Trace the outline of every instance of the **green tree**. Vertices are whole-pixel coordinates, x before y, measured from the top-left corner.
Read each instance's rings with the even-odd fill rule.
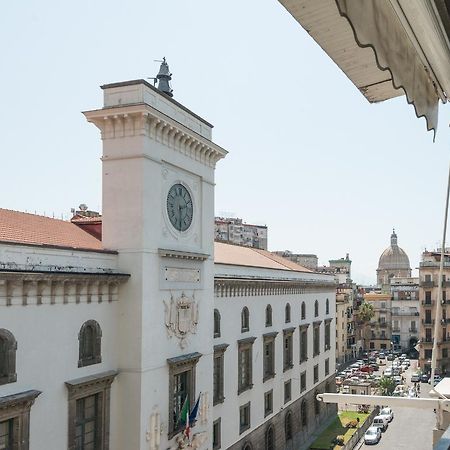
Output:
[[[393,379],[392,378],[383,376],[379,381],[378,385],[380,390],[380,395],[387,396],[391,396],[394,391],[395,387],[395,383]]]
[[[374,309],[372,304],[367,302],[363,302],[360,306],[358,312],[359,323],[361,328],[361,334],[364,341],[364,346],[367,350],[367,341],[368,325],[374,316]]]

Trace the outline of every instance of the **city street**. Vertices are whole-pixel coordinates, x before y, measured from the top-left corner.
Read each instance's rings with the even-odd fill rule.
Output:
[[[376,446],[370,445],[365,445],[363,439],[355,448],[364,450],[374,448],[381,450],[432,450],[432,432],[435,422],[435,415],[433,411],[422,410],[410,408],[394,408],[394,419],[389,425],[388,429],[383,433],[380,441]],[[412,373],[416,370],[417,364],[417,360],[411,360],[411,366],[404,374],[407,384],[410,385],[410,378]],[[427,397],[431,386],[425,383],[420,383],[421,397]],[[385,366],[381,366],[380,369],[384,370]]]

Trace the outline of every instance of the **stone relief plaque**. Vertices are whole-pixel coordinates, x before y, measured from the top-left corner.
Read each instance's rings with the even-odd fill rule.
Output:
[[[177,268],[171,267],[166,267],[164,272],[166,281],[170,282],[199,283],[200,281],[200,269]]]

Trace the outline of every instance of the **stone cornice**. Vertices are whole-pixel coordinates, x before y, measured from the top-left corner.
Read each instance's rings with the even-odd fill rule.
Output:
[[[226,156],[227,151],[199,134],[145,103],[120,106],[85,112],[86,119],[95,125],[101,130],[102,140],[138,136],[147,136],[185,155],[210,167],[214,167],[217,162]]]
[[[214,283],[215,297],[242,297],[255,296],[278,295],[301,294],[315,292],[324,292],[327,288],[334,293],[335,287],[335,283],[331,284],[323,281],[310,281],[302,280],[294,281],[290,280],[286,281],[282,280],[278,281],[259,280],[251,279],[239,279],[215,278]]]
[[[99,374],[91,375],[81,378],[65,382],[69,393],[69,400],[83,396],[83,397],[98,392],[107,388],[111,385],[118,372],[116,371],[107,371]]]
[[[52,304],[85,303],[100,303],[104,301],[111,302],[118,300],[118,286],[128,280],[130,275],[106,273],[93,273],[89,274],[68,272],[0,272],[0,306],[19,306]]]
[[[208,254],[189,252],[181,251],[177,250],[163,249],[158,249],[159,256],[178,259],[194,260],[203,261],[207,259],[208,259],[209,255]]]

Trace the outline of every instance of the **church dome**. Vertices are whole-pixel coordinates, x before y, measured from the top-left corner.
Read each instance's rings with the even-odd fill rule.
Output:
[[[397,236],[394,229],[391,238],[391,246],[385,249],[380,257],[378,266],[378,270],[397,270],[406,269],[410,270],[410,264],[409,259],[406,253],[403,249],[398,246],[397,241]]]

